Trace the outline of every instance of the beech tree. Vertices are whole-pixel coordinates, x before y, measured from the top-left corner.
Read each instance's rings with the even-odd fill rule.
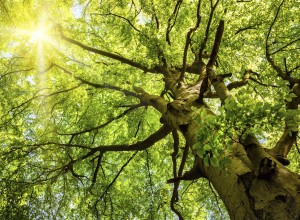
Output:
[[[0,65],[1,117],[0,126],[1,150],[0,201],[1,219],[235,219],[300,219],[300,167],[298,141],[300,90],[300,12],[299,1],[278,1],[164,0],[44,1],[34,0],[22,1],[1,0]]]

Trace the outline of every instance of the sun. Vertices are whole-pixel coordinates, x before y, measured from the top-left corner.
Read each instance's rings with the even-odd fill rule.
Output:
[[[31,34],[30,42],[37,42],[45,40],[46,36],[46,29],[42,27],[40,27],[37,29],[32,31]]]

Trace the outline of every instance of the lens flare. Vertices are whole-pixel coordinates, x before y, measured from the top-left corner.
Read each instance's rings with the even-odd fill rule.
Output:
[[[38,29],[33,31],[31,34],[30,42],[35,42],[44,40],[46,37],[46,32],[45,28],[41,28],[43,27],[39,28]]]

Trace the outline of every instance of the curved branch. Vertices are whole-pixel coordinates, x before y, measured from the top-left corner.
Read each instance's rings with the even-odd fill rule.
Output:
[[[216,33],[215,39],[212,51],[210,57],[210,58],[206,67],[206,71],[207,73],[204,78],[201,85],[199,95],[199,100],[202,102],[204,94],[208,90],[210,86],[209,77],[214,78],[214,65],[216,61],[220,46],[224,30],[224,20],[220,20]]]
[[[288,123],[286,118],[284,131],[282,135],[276,144],[275,147],[271,149],[269,153],[273,156],[280,162],[284,165],[288,165],[289,161],[286,159],[293,145],[296,143],[297,139],[298,131],[292,130]],[[296,84],[293,88],[292,92],[297,96],[293,98],[292,99],[292,100],[286,103],[286,109],[289,110],[293,111],[298,110],[299,101],[300,93],[300,85]]]
[[[86,146],[80,145],[66,144],[62,144],[53,142],[36,144],[28,145],[26,146],[31,146],[36,148],[48,145],[58,145],[68,147],[76,147],[82,149],[89,150],[89,152],[84,155],[81,156],[76,159],[72,159],[68,164],[61,167],[56,168],[50,171],[50,172],[54,172],[59,171],[59,173],[53,177],[55,179],[61,174],[67,171],[70,171],[71,167],[72,166],[76,163],[86,159],[90,157],[96,153],[96,152],[100,152],[100,156],[101,155],[108,151],[136,151],[135,155],[138,151],[144,150],[151,146],[160,140],[166,137],[172,130],[169,126],[164,125],[157,131],[144,140],[131,145],[118,145],[100,146],[95,148],[91,148]]]
[[[138,152],[137,150],[127,161],[121,168],[110,184],[108,186],[101,196],[100,197],[101,200],[107,193],[109,189],[115,182],[124,169],[135,156]]]
[[[139,151],[144,150],[150,147],[154,144],[167,136],[172,130],[172,128],[166,125],[163,125],[159,130],[152,134],[147,138],[143,141],[138,141],[137,143],[129,145],[117,145],[101,146],[94,148],[93,149],[90,153],[92,154],[98,151],[102,152],[113,151]]]
[[[178,0],[174,9],[173,13],[169,19],[168,20],[168,25],[166,33],[166,40],[169,45],[171,45],[170,36],[169,36],[171,31],[173,28],[176,22],[177,18],[180,8],[181,4],[184,1],[182,0]],[[174,17],[174,20],[172,24],[171,23],[171,22]]]
[[[131,91],[124,89],[123,89],[119,87],[107,84],[103,84],[93,83],[82,78],[74,75],[73,73],[61,66],[57,64],[53,63],[51,63],[50,67],[46,68],[48,69],[44,71],[44,72],[49,70],[54,67],[56,67],[60,69],[67,74],[71,76],[85,84],[91,86],[95,88],[109,89],[122,92],[123,93],[127,96],[139,97],[137,94]]]
[[[137,105],[133,105],[128,109],[126,110],[122,113],[117,116],[112,118],[104,123],[95,127],[91,128],[76,132],[70,133],[57,133],[60,135],[71,135],[73,136],[82,134],[93,131],[93,130],[97,130],[102,128],[106,126],[112,122],[123,117],[124,116],[128,113],[142,106],[145,106],[142,104],[135,104]]]
[[[205,49],[207,41],[208,41],[210,29],[211,27],[211,23],[213,18],[214,12],[220,0],[217,0],[214,6],[212,3],[212,0],[211,1],[211,10],[205,33],[205,36],[200,48],[199,53],[199,60],[202,61],[204,49]]]
[[[182,67],[180,76],[179,81],[180,82],[184,79],[184,75],[186,70],[186,66],[187,54],[189,46],[191,42],[191,34],[196,31],[199,27],[201,20],[200,12],[201,0],[198,1],[197,10],[197,20],[195,26],[191,28],[190,29],[187,34],[183,57]]]
[[[136,31],[143,35],[144,37],[149,38],[148,36],[143,33],[137,28],[134,26],[130,20],[124,17],[117,14],[111,13],[112,12],[105,14],[95,13],[91,13],[91,15],[96,15],[105,16],[109,15],[107,16],[111,15],[121,19],[125,21]]]
[[[300,41],[300,38],[296,39],[288,43],[284,46],[283,46],[277,50],[269,54],[272,55],[273,55],[281,51],[291,45],[297,42],[298,41]]]
[[[257,24],[253,24],[255,25],[246,26],[248,27],[241,28],[235,32],[235,35],[239,34],[241,32],[248,30],[256,30],[255,26],[257,26]]]
[[[61,31],[61,36],[64,40],[81,48],[84,50],[88,51],[104,56],[121,62],[126,64],[144,71],[145,72],[150,72],[154,73],[155,72],[154,69],[150,69],[147,67],[141,64],[116,54],[108,52],[85,45],[75,40],[65,36]]]
[[[28,69],[24,69],[12,71],[3,73],[0,77],[0,80],[8,75],[15,73],[23,72],[27,72],[32,70],[35,68],[26,68]]]
[[[283,0],[279,6],[277,10],[276,14],[272,22],[268,31],[265,44],[266,50],[266,56],[267,60],[272,67],[278,74],[282,79],[286,79],[286,74],[284,74],[280,67],[276,64],[275,63],[273,59],[271,57],[269,50],[269,46],[268,42],[270,35],[272,29],[277,19],[281,8],[284,2],[284,0]]]
[[[212,67],[215,63],[217,58],[217,54],[218,54],[222,38],[224,30],[224,20],[220,20],[216,33],[215,39],[212,51],[210,57],[210,58],[207,65],[208,68],[212,68]]]

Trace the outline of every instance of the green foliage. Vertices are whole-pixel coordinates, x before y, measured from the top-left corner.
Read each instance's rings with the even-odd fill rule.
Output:
[[[240,142],[241,138],[249,133],[255,133],[261,142],[266,142],[268,137],[264,136],[268,133],[272,133],[282,126],[282,125],[285,120],[287,126],[293,131],[298,131],[299,119],[299,110],[285,110],[283,99],[280,103],[273,104],[273,103],[257,99],[250,98],[251,94],[245,89],[243,88],[238,91],[235,98],[232,96],[226,99],[224,104],[218,107],[218,111],[217,115],[208,114],[205,108],[200,109],[198,123],[200,128],[197,134],[197,143],[194,147],[197,151],[201,158],[204,158],[204,162],[206,166],[223,167],[227,164],[228,160],[225,153],[226,151],[230,152],[232,144],[235,142]],[[290,93],[285,96],[293,98],[295,96]]]
[[[172,177],[172,163],[173,141],[170,135],[155,144],[151,148],[137,152],[107,152],[103,155],[99,152],[84,158],[92,149],[103,146],[128,145],[143,141],[162,126],[160,122],[161,114],[151,107],[141,106],[132,108],[140,102],[137,98],[125,95],[124,91],[133,91],[133,86],[142,87],[148,94],[159,95],[166,88],[161,74],[145,72],[118,60],[87,51],[63,40],[60,33],[85,45],[117,55],[152,69],[156,64],[163,65],[162,55],[168,61],[168,65],[176,69],[181,68],[186,36],[189,29],[195,25],[197,0],[183,1],[177,18],[173,14],[177,1],[140,0],[74,1],[47,1],[35,0],[17,1],[0,1],[0,215],[1,219],[177,219],[169,207],[173,187],[165,182]],[[285,105],[296,97],[286,81],[282,80],[266,60],[265,51],[266,36],[278,8],[279,1],[264,1],[254,0],[248,3],[238,3],[234,1],[220,1],[212,20],[210,32],[206,33],[212,1],[203,0],[201,6],[201,25],[191,38],[191,48],[195,51],[200,48],[207,34],[208,41],[204,51],[211,51],[214,43],[214,35],[220,19],[225,19],[225,30],[218,56],[217,74],[232,73],[232,77],[224,79],[227,85],[243,78],[245,70],[251,69],[258,74],[246,86],[231,90],[233,95],[222,104],[210,99],[206,104],[215,111],[213,115],[203,108],[196,110],[195,118],[200,128],[197,132],[197,143],[194,147],[206,165],[223,169],[230,162],[226,156],[231,150],[231,145],[248,132],[255,132],[261,142],[271,146],[276,142],[285,122],[290,132],[299,130],[299,110],[286,110]],[[270,49],[276,63],[283,69],[295,70],[290,75],[299,79],[299,64],[300,8],[296,1],[286,1],[269,37]],[[175,205],[187,219],[229,219],[224,206],[205,181],[199,180],[193,183],[181,181],[179,195],[180,201]],[[294,149],[291,154],[292,162],[291,167],[295,172],[300,170],[299,153]],[[183,139],[180,135],[180,148],[177,158],[177,169],[181,162]],[[169,23],[174,24],[169,34],[171,45],[166,42],[166,33]],[[187,65],[195,61],[192,51],[188,50]],[[198,76],[186,74],[188,83],[195,81]],[[185,169],[192,168],[193,158],[188,157]],[[113,85],[118,89],[110,89],[106,85]]]

